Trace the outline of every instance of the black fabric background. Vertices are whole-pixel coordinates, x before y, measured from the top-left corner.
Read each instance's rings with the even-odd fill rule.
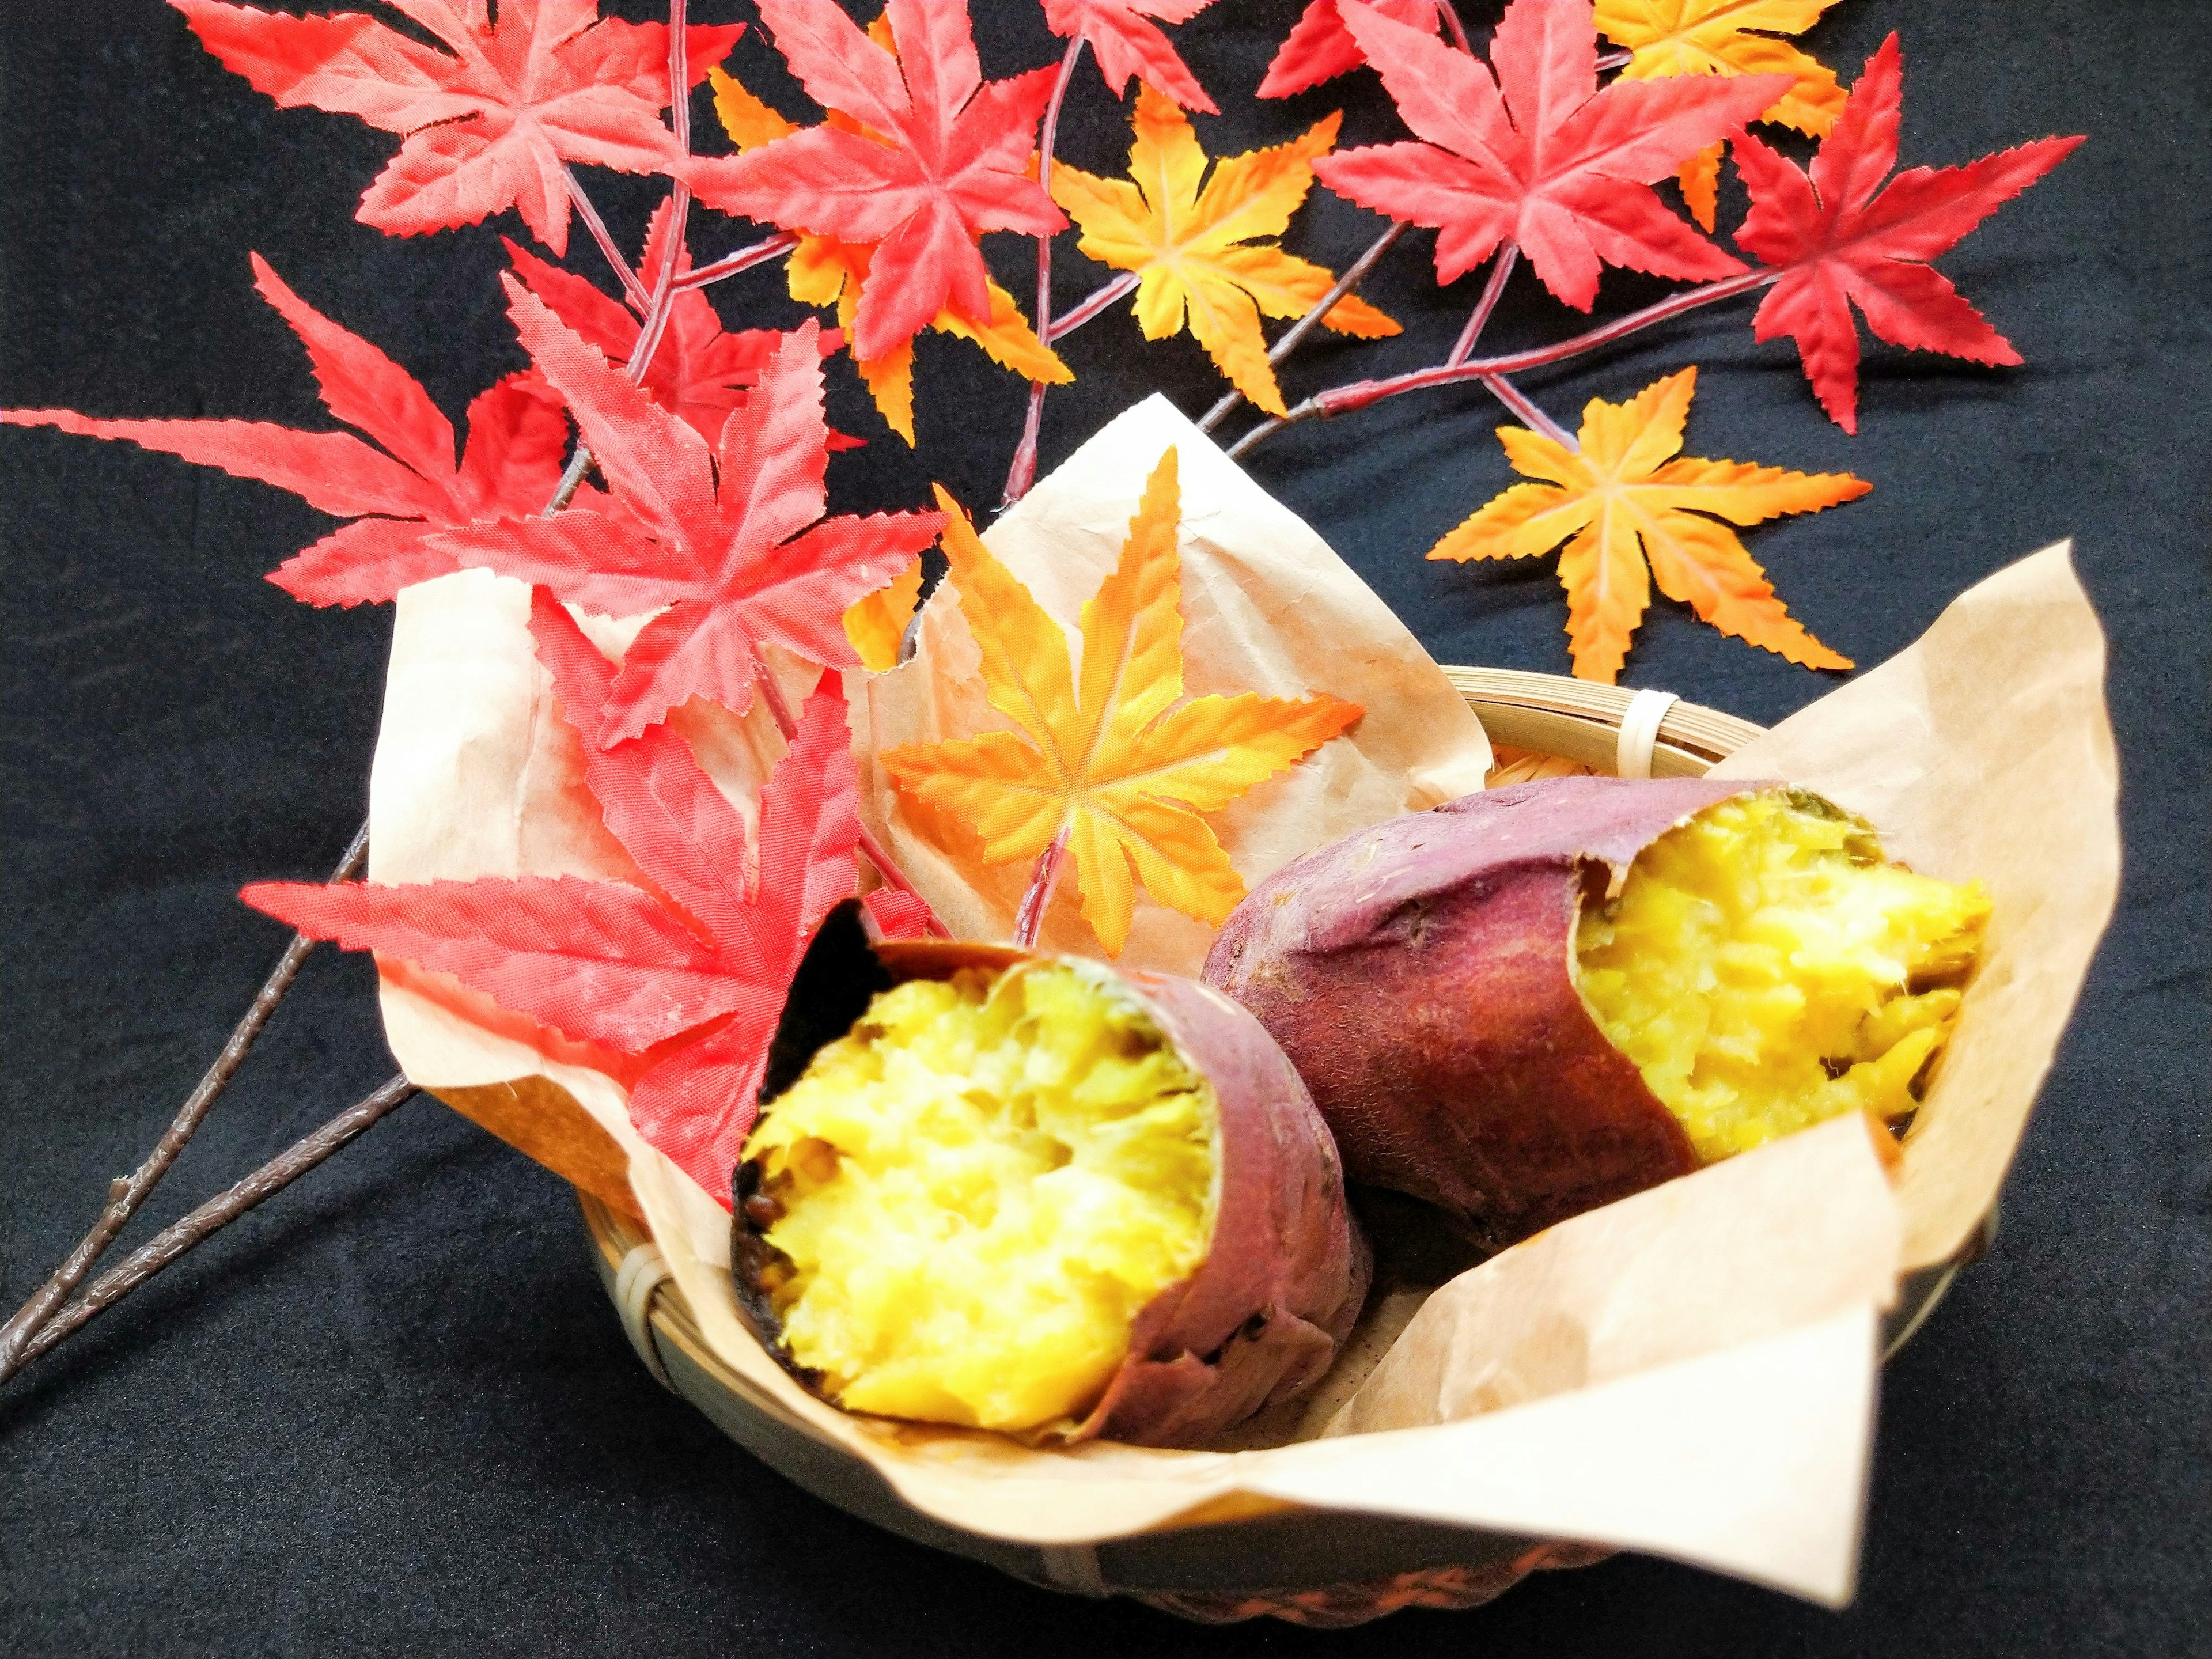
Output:
[[[2170,1655],[2210,1650],[2212,1144],[2206,1100],[2208,132],[2201,8],[2154,0],[1844,0],[1808,43],[1849,77],[1892,27],[1905,34],[1905,161],[1950,163],[2050,131],[2088,131],[2087,147],[1942,263],[2029,360],[1999,372],[1869,344],[1856,440],[1820,415],[1788,345],[1755,344],[1743,307],[1718,307],[1524,384],[1559,419],[1692,361],[1703,369],[1689,450],[1870,478],[1864,501],[1756,532],[1751,546],[1815,633],[1869,665],[1906,645],[1966,585],[2068,534],[2110,631],[2129,857],[2122,903],[2005,1195],[2002,1238],[1887,1373],[1860,1597],[1844,1614],[1648,1559],[1537,1577],[1483,1612],[1402,1614],[1351,1634],[1187,1626],[1133,1604],[1060,1598],[877,1534],[768,1474],[642,1373],[588,1269],[574,1200],[555,1180],[424,1100],[165,1276],[0,1395],[0,1648],[12,1653],[523,1651],[882,1655],[1104,1654]],[[0,435],[7,523],[5,1103],[0,1109],[0,1299],[11,1308],[84,1229],[110,1176],[136,1162],[210,1055],[283,941],[231,896],[246,878],[323,873],[362,815],[389,616],[308,611],[259,579],[326,523],[289,495],[121,446],[12,430]],[[448,412],[519,358],[497,298],[498,230],[388,240],[351,218],[393,142],[347,118],[278,110],[218,66],[155,0],[18,0],[6,9],[0,403],[147,416],[236,415],[327,429],[297,343],[250,289],[246,250],[418,374]],[[1548,560],[1505,572],[1425,563],[1429,543],[1507,481],[1483,394],[1468,387],[1306,427],[1255,454],[1255,474],[1332,540],[1444,659],[1564,672],[1563,602]],[[388,1073],[365,961],[322,954],[133,1238],[215,1191]],[[919,455],[886,435],[842,370],[839,423],[875,441],[832,472],[841,508],[918,504],[933,477],[975,504],[994,500],[1020,421],[1021,388],[965,344],[923,339]],[[1224,0],[1177,37],[1230,113],[1200,129],[1213,154],[1275,139],[1341,106],[1350,143],[1398,134],[1370,74],[1274,106],[1249,97],[1296,0]],[[1820,696],[1831,682],[1716,634],[1662,601],[1639,635],[1626,678],[1770,721]],[[1187,338],[1146,348],[1121,312],[1070,342],[1079,383],[1049,400],[1044,464],[1154,386],[1195,414],[1219,385]],[[1474,284],[1437,291],[1419,233],[1365,290],[1408,325],[1399,341],[1307,349],[1287,373],[1295,391],[1434,358],[1459,327]],[[1057,53],[1029,0],[976,0],[987,73],[1008,74]],[[1127,131],[1086,65],[1072,96],[1062,155],[1116,171]],[[1341,267],[1374,222],[1318,191],[1291,242]],[[1521,273],[1491,340],[1534,343],[1578,325]],[[715,290],[732,322],[795,319],[771,270]],[[732,61],[759,91],[802,108],[764,42],[749,36]],[[653,191],[596,173],[590,183],[633,242]],[[1664,286],[1609,271],[1600,311],[1620,313]],[[998,239],[1000,273],[1024,293],[1030,245]],[[711,220],[694,242],[708,256],[753,234]],[[1102,276],[1066,252],[1063,304]],[[750,13],[738,0],[702,0],[706,20]],[[570,264],[602,276],[580,228]]]

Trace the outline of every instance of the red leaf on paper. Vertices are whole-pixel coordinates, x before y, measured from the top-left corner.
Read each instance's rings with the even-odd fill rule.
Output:
[[[785,337],[778,331],[757,328],[726,333],[711,301],[698,289],[686,289],[673,300],[668,323],[642,384],[647,392],[712,443],[730,412],[742,407],[767,361]],[[641,320],[628,307],[586,280],[537,258],[509,239],[503,239],[518,277],[572,331],[625,368],[641,333]],[[665,201],[651,219],[641,267],[658,271],[673,211]],[[842,332],[824,330],[817,344],[825,357],[841,346]],[[833,431],[829,441],[833,451],[859,447],[862,441]],[[692,264],[687,251],[679,253],[675,274],[688,275]]]
[[[743,408],[726,417],[715,447],[629,380],[512,276],[503,277],[519,335],[538,369],[567,401],[621,509],[619,515],[574,508],[550,518],[513,519],[441,535],[435,544],[463,562],[550,587],[562,599],[616,617],[662,610],[639,634],[609,688],[604,744],[635,738],[691,696],[703,696],[741,714],[750,706],[761,645],[772,642],[806,661],[830,667],[860,665],[842,621],[850,604],[897,576],[937,537],[944,519],[938,512],[823,518],[828,448],[817,325],[811,320],[782,339]]]
[[[376,440],[381,450],[348,433],[304,433],[264,422],[223,419],[100,419],[62,410],[0,410],[0,424],[53,427],[82,435],[119,440],[284,489],[325,514],[356,520],[288,560],[269,580],[301,600],[321,606],[387,600],[401,588],[459,568],[452,556],[424,544],[429,531],[541,510],[559,481],[568,427],[556,402],[523,375],[507,377],[477,396],[469,406],[467,447],[456,467],[453,428],[416,381],[377,348],[307,306],[256,253],[251,256],[257,287],[306,345],[325,404],[337,416]]]
[[[1902,58],[1893,33],[1868,62],[1834,129],[1822,143],[1807,173],[1748,136],[1736,141],[1737,163],[1753,204],[1735,240],[1781,275],[1753,318],[1756,338],[1793,337],[1808,380],[1824,408],[1838,424],[1855,434],[1858,341],[1850,308],[1856,305],[1876,337],[1910,348],[1933,350],[1986,364],[2011,366],[2023,361],[2010,343],[1927,262],[1948,251],[1985,217],[2041,178],[2083,141],[2080,137],[2045,138],[1947,168],[1916,167],[1888,177],[1897,161]]]
[[[1285,98],[1358,68],[1367,60],[1360,46],[1342,21],[1336,0],[1311,0],[1273,58],[1257,91],[1260,97]],[[1373,9],[1389,18],[1434,35],[1442,23],[1441,0],[1373,0]]]
[[[1339,194],[1390,216],[1439,229],[1436,260],[1439,282],[1452,282],[1508,242],[1517,246],[1553,295],[1579,311],[1591,308],[1603,264],[1692,280],[1735,275],[1745,267],[1668,210],[1648,185],[1673,173],[1685,159],[1757,116],[1791,86],[1785,75],[1619,81],[1598,88],[1593,9],[1588,0],[1513,0],[1497,30],[1487,65],[1352,0],[1341,0],[1340,13],[1419,142],[1359,148],[1316,161],[1316,173]]]
[[[830,123],[802,130],[738,155],[692,162],[686,174],[701,199],[720,210],[853,244],[877,245],[852,333],[857,358],[884,359],[948,308],[979,328],[992,322],[988,273],[975,239],[985,230],[1054,233],[1066,222],[1026,170],[1054,72],[1046,69],[999,82],[982,82],[964,0],[890,0],[885,14],[896,56],[870,39],[836,7],[803,0],[762,0],[763,20],[793,72],[818,104],[866,130],[858,133]]]
[[[483,0],[390,0],[391,4],[448,47],[442,52],[357,12],[289,17],[216,0],[172,0],[210,53],[284,108],[305,106],[357,116],[372,126],[404,136],[398,154],[362,197],[360,221],[403,236],[471,224],[512,205],[555,254],[565,253],[570,204],[565,163],[577,161],[633,172],[668,171],[683,155],[659,113],[668,106],[668,40],[665,26],[599,19],[596,0],[501,0],[495,21]],[[744,26],[692,26],[685,40],[691,84],[728,53]]]
[[[1176,24],[1188,21],[1212,0],[1042,0],[1047,25],[1061,38],[1081,38],[1093,48],[1104,83],[1119,97],[1126,95],[1129,80],[1136,77],[1185,108],[1216,114],[1218,110],[1153,20]]]
[[[761,792],[757,859],[749,859],[744,823],[678,737],[663,726],[607,747],[599,710],[617,671],[543,590],[533,595],[531,627],[562,709],[583,735],[587,781],[608,824],[658,893],[622,882],[540,877],[399,885],[261,883],[243,890],[244,901],[313,937],[398,957],[446,974],[567,1037],[638,1055],[690,1035],[693,1040],[653,1055],[630,1091],[629,1115],[639,1132],[726,1206],[737,1151],[752,1121],[767,1050],[798,958],[824,915],[857,885],[858,793],[842,690],[831,674],[803,707],[793,743]]]

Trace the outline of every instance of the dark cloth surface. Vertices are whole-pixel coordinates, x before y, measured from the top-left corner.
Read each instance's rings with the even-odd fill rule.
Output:
[[[2112,702],[2124,774],[2128,870],[2119,909],[2005,1194],[2002,1237],[1886,1375],[1860,1595],[1843,1614],[1650,1559],[1540,1576],[1482,1612],[1406,1613],[1351,1633],[1189,1626],[1134,1604],[1061,1598],[878,1534],[770,1474],[643,1373],[593,1279],[569,1192],[432,1101],[417,1101],[0,1392],[0,1650],[8,1653],[393,1652],[979,1654],[2166,1655],[2212,1651],[2211,1177],[2206,988],[2208,118],[2199,8],[2146,0],[1843,1],[1807,43],[1848,78],[1893,26],[1905,33],[1905,161],[1948,164],[2049,132],[2088,131],[2084,149],[1941,263],[2028,360],[1995,372],[1869,343],[1856,440],[1820,416],[1787,344],[1757,344],[1745,306],[1719,307],[1523,383],[1558,419],[1694,361],[1702,369],[1688,452],[1864,476],[1865,501],[1753,532],[1751,548],[1814,633],[1869,665],[1910,642],[1960,588],[2068,534],[2112,638]],[[11,1309],[83,1231],[110,1177],[136,1164],[220,1042],[283,939],[232,897],[245,879],[324,873],[362,816],[389,612],[309,611],[260,580],[328,524],[289,495],[122,446],[13,430],[0,435],[6,514],[4,1106],[0,1106],[0,1300]],[[18,0],[4,17],[0,404],[143,416],[234,415],[329,430],[297,343],[251,289],[246,250],[418,374],[448,413],[519,359],[494,281],[515,220],[402,242],[352,222],[354,201],[394,144],[349,118],[277,109],[218,66],[154,0]],[[1304,427],[1254,453],[1254,474],[1328,537],[1445,660],[1565,672],[1555,560],[1498,570],[1425,562],[1434,538],[1508,482],[1483,393],[1464,387]],[[387,1074],[367,962],[323,952],[128,1243],[218,1189]],[[978,506],[994,501],[1020,422],[1022,389],[962,343],[921,341],[918,453],[889,437],[839,365],[836,421],[872,441],[831,473],[841,510],[920,504],[933,477]],[[1228,0],[1176,34],[1229,114],[1200,128],[1212,154],[1277,139],[1341,106],[1352,143],[1400,136],[1370,73],[1275,106],[1248,96],[1297,5]],[[1771,721],[1833,684],[1712,631],[1662,601],[1639,634],[1626,678]],[[1196,414],[1220,385],[1188,339],[1146,347],[1121,311],[1068,343],[1079,381],[1048,403],[1044,465],[1155,386]],[[1364,290],[1408,325],[1396,342],[1316,344],[1285,370],[1297,391],[1435,358],[1457,330],[1480,277],[1438,293],[1418,232]],[[976,0],[988,73],[1056,58],[1029,0]],[[1063,156],[1117,172],[1127,131],[1087,66],[1071,95]],[[1340,269],[1373,233],[1373,220],[1318,192],[1290,240]],[[1559,337],[1582,325],[1519,273],[1492,331],[1499,345]],[[732,323],[794,320],[773,270],[715,291]],[[653,191],[590,173],[621,236],[634,242]],[[732,59],[758,91],[802,107],[762,40]],[[1666,285],[1609,270],[1600,314],[1622,313]],[[1063,306],[1103,279],[1069,241],[1060,264]],[[1001,278],[1026,295],[1030,245],[995,239]],[[694,247],[711,256],[756,233],[710,219]],[[580,227],[569,264],[603,276]],[[700,0],[708,21],[750,7]]]

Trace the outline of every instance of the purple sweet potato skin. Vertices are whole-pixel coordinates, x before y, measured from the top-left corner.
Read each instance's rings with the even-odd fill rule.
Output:
[[[1191,1447],[1216,1437],[1263,1407],[1308,1388],[1325,1373],[1358,1316],[1371,1277],[1371,1255],[1348,1208],[1339,1151],[1297,1073],[1261,1024],[1230,998],[1195,981],[1121,969],[1118,979],[1141,1000],[1170,1042],[1214,1087],[1220,1127],[1219,1193],[1209,1252],[1191,1277],[1161,1291],[1133,1322],[1130,1352],[1086,1418],[1063,1438],[1101,1437],[1151,1447]],[[813,981],[836,1011],[826,1022],[787,1005],[783,1027],[811,1031],[787,1061],[790,1076],[884,982],[948,976],[967,966],[1001,969],[1034,955],[1009,947],[961,942],[870,940],[863,946],[854,936],[830,943],[830,980],[859,976],[866,982],[844,988]],[[732,1254],[741,1307],[764,1345],[790,1364],[761,1274],[774,1255],[763,1237],[774,1215],[757,1207],[756,1172],[739,1166]],[[803,965],[793,1000],[810,980]],[[810,1388],[819,1379],[793,1368]],[[873,962],[851,962],[863,950]]]
[[[1321,1378],[1353,1325],[1368,1287],[1371,1257],[1348,1209],[1338,1151],[1297,1071],[1259,1021],[1222,994],[1188,980],[1126,970],[1120,977],[1139,994],[1173,1045],[1203,1072],[1215,1089],[1220,1127],[1220,1189],[1212,1243],[1193,1277],[1161,1292],[1136,1319],[1130,1352],[1077,1434],[1152,1446],[1192,1446],[1214,1437],[1267,1405],[1295,1395]]]
[[[1223,926],[1203,975],[1253,1012],[1291,1058],[1338,1141],[1352,1180],[1396,1188],[1442,1207],[1491,1249],[1698,1167],[1681,1128],[1591,1018],[1570,975],[1575,926],[1586,884],[1613,889],[1644,847],[1694,813],[1729,797],[1773,787],[1755,782],[1573,777],[1535,781],[1472,796],[1372,827],[1286,865],[1257,886]]]

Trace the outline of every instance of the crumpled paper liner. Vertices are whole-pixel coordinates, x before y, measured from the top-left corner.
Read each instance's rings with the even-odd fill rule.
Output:
[[[1943,1259],[1993,1200],[2112,901],[2117,878],[2116,787],[2097,625],[2060,547],[2006,570],[1957,600],[1918,645],[1798,715],[1731,760],[1730,773],[1785,776],[1869,816],[1916,866],[1985,882],[1996,900],[1988,955],[1905,1148],[1897,1199],[1863,1127],[1844,1119],[1557,1226],[1429,1292],[1418,1284],[1384,1288],[1338,1366],[1273,1446],[1180,1453],[1105,1444],[1038,1451],[994,1435],[846,1416],[803,1392],[744,1328],[730,1284],[728,1214],[629,1127],[621,1060],[538,1032],[444,979],[388,964],[381,994],[390,1043],[410,1076],[496,1128],[542,1112],[538,1146],[590,1153],[562,1173],[646,1220],[713,1353],[805,1433],[865,1462],[915,1510],[975,1533],[1050,1547],[1291,1504],[1636,1548],[1709,1566],[1836,1605],[1852,1588],[1875,1386],[1877,1328],[1901,1266]],[[1487,757],[1478,733],[1431,695],[1436,670],[1328,550],[1162,405],[1125,415],[986,538],[1055,613],[1069,618],[1112,557],[1140,483],[1166,441],[1183,451],[1192,689],[1326,690],[1367,702],[1355,756],[1251,805],[1224,839],[1247,877],[1362,822],[1473,787]],[[384,882],[533,872],[621,876],[629,866],[580,790],[579,757],[532,652],[522,586],[472,571],[403,593],[372,792],[372,876]],[[1005,888],[954,892],[962,866],[878,794],[876,819],[947,915],[988,927],[1012,906]],[[692,708],[684,714],[706,765],[731,789],[756,783],[777,747],[772,733]],[[885,738],[970,728],[966,710],[916,695],[913,674],[876,696],[867,714]],[[1201,943],[1159,911],[1132,957],[1188,967]],[[933,606],[924,648],[957,657],[951,607]],[[627,1160],[626,1190],[611,1194],[609,1143]],[[1299,631],[1295,646],[1270,640],[1268,617]],[[623,629],[595,629],[603,649],[619,650]]]

